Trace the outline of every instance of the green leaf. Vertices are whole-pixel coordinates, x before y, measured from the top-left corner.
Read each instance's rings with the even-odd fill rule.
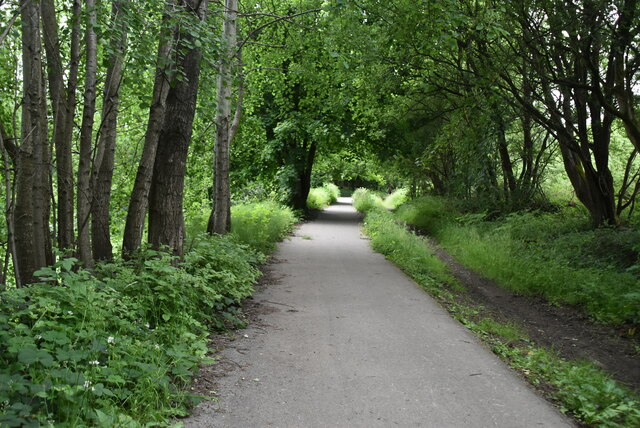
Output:
[[[29,365],[34,363],[34,362],[38,361],[38,355],[36,347],[27,347],[22,349],[18,353],[18,359],[21,363]]]

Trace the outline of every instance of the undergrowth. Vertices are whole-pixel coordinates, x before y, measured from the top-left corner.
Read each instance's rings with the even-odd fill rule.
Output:
[[[207,336],[211,327],[220,329],[242,325],[237,308],[239,303],[253,293],[253,285],[261,274],[256,265],[265,261],[264,252],[289,229],[295,220],[292,214],[267,203],[234,209],[235,227],[250,229],[225,236],[199,236],[181,263],[164,252],[143,249],[130,260],[98,266],[93,273],[77,267],[75,259],[66,259],[36,273],[41,281],[24,288],[7,290],[0,294],[0,427],[72,426],[122,426],[131,427],[166,425],[170,419],[186,415],[188,408],[201,399],[188,393],[186,388],[200,365],[207,362]]]
[[[591,228],[587,217],[577,212],[511,214],[495,221],[485,221],[483,214],[460,214],[452,201],[436,197],[423,197],[402,206],[397,213],[399,219],[421,228],[437,239],[439,243],[462,263],[517,293],[542,296],[551,302],[580,306],[596,320],[610,324],[640,323],[640,284],[638,258],[640,234],[633,229]]]
[[[307,199],[307,207],[310,209],[321,210],[338,201],[337,200],[340,195],[340,190],[334,183],[325,183],[322,187],[311,188]]]
[[[605,373],[590,363],[563,360],[552,352],[535,346],[526,336],[523,329],[512,323],[500,323],[486,315],[483,308],[473,308],[459,302],[454,291],[459,292],[463,289],[451,276],[442,262],[435,257],[422,238],[409,231],[397,222],[391,213],[375,208],[370,208],[366,215],[364,230],[371,238],[372,246],[400,267],[428,292],[438,298],[451,313],[457,319],[490,345],[493,351],[526,376],[534,384],[544,384],[550,387],[549,395],[558,403],[562,411],[594,426],[625,427],[640,426],[640,397],[613,380]],[[435,208],[431,207],[433,215],[425,218],[424,227],[447,223],[445,212],[451,213],[448,203],[439,199],[433,205],[440,204]]]
[[[292,209],[281,205],[271,201],[265,201],[250,204],[236,205],[231,208],[232,226],[232,233],[237,236],[240,241],[253,247],[265,253],[269,253],[275,249],[275,243],[286,237],[298,219]]]
[[[359,188],[354,191],[352,195],[353,205],[355,209],[363,213],[368,212],[374,208],[384,208],[384,204],[382,199],[379,193],[374,192],[364,188]]]

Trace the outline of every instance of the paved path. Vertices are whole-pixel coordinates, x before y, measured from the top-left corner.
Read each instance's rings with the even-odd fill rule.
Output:
[[[382,256],[373,252],[359,230],[359,217],[345,197],[323,213],[317,220],[303,225],[292,239],[281,245],[271,269],[277,281],[256,294],[255,298],[265,308],[259,323],[239,333],[239,338],[222,352],[222,360],[238,368],[218,380],[219,403],[203,403],[186,422],[187,427],[554,427],[572,426],[570,422],[545,401],[409,279]]]

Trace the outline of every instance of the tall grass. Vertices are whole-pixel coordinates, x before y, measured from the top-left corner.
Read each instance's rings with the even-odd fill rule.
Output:
[[[534,345],[519,326],[512,324],[502,324],[484,316],[482,307],[469,307],[459,301],[442,283],[457,285],[446,267],[428,248],[423,238],[415,235],[397,223],[395,217],[387,211],[372,206],[366,215],[364,231],[371,237],[373,247],[395,263],[428,291],[439,299],[456,318],[491,346],[492,350],[529,379],[532,384],[537,385],[541,383],[551,385],[550,395],[558,401],[563,412],[569,412],[581,420],[596,426],[627,427],[637,426],[640,422],[640,407],[637,394],[614,381],[604,372],[588,362],[567,361],[544,349]],[[482,237],[501,227],[482,221],[482,215],[472,215],[460,216],[452,202],[439,198],[423,198],[400,208],[397,216],[410,220],[450,243],[450,248],[460,248],[461,253],[478,246],[477,241],[484,243]],[[581,221],[569,218],[564,226],[554,224],[545,230],[535,227],[536,236],[552,238],[558,230],[580,229]],[[507,248],[514,243],[503,236],[492,247],[488,245],[481,251],[474,253],[475,258],[491,264],[494,259],[489,252],[499,248]],[[518,222],[519,233],[534,223],[521,218],[508,220]],[[517,255],[509,261],[518,260]],[[532,231],[524,236],[531,237]],[[471,231],[462,235],[463,230]]]
[[[336,202],[340,194],[340,190],[335,184],[329,183],[325,183],[322,187],[311,188],[307,199],[307,208],[312,209],[321,210]]]
[[[394,210],[406,202],[408,198],[406,189],[400,188],[383,198],[384,193],[376,192],[363,188],[357,188],[352,195],[354,207],[359,211],[365,213],[374,208],[378,208],[390,210]]]
[[[493,222],[483,221],[482,214],[462,215],[456,210],[453,202],[437,197],[424,197],[402,206],[396,216],[406,222],[423,228],[462,263],[518,293],[530,295],[540,295],[553,302],[580,306],[595,319],[607,323],[640,323],[640,280],[634,273],[637,254],[633,249],[639,242],[637,231],[590,230],[586,218],[571,213],[537,214],[530,213],[518,214]]]
[[[433,288],[439,288],[441,283],[456,284],[457,282],[451,274],[448,268],[427,246],[424,239],[406,230],[406,228],[396,222],[392,214],[385,210],[377,209],[371,209],[366,216],[364,228],[365,233],[371,237],[371,244],[374,250],[381,253],[400,267],[424,287]]]
[[[406,202],[408,198],[408,189],[400,188],[395,190],[384,199],[383,203],[385,207],[390,210],[394,210]]]
[[[359,212],[365,213],[375,208],[385,208],[383,200],[379,194],[364,188],[359,188],[354,191],[352,195],[353,205]]]
[[[255,203],[238,205],[231,207],[232,225],[232,232],[240,241],[253,247],[264,253],[272,251],[275,247],[275,243],[287,236],[298,219],[291,209],[272,201],[264,201]]]

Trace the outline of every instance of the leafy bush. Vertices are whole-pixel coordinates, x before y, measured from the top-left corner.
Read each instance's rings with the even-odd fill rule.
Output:
[[[339,198],[341,193],[339,187],[332,183],[324,183],[322,188],[326,189],[326,190],[330,197],[330,203],[334,203],[337,202],[338,198]]]
[[[334,184],[330,183],[326,183],[321,187],[311,188],[307,200],[307,207],[310,209],[321,210],[329,206],[337,201],[338,197],[340,197],[340,189]]]
[[[199,399],[187,393],[185,389],[200,364],[206,362],[208,325],[222,327],[238,321],[234,306],[253,292],[252,286],[261,274],[255,265],[264,261],[265,255],[240,242],[236,235],[198,238],[196,245],[181,264],[164,252],[144,250],[131,260],[99,266],[94,273],[75,268],[76,259],[67,259],[37,273],[41,282],[26,288],[8,290],[0,294],[0,426],[10,427],[61,424],[65,426],[141,426],[166,422],[171,418],[186,415],[186,409]],[[248,222],[249,212],[260,218],[257,236],[251,237],[255,248],[267,248],[266,241],[282,235],[295,219],[289,211],[263,207],[246,209],[240,217]],[[263,220],[275,216],[272,223]]]
[[[515,292],[532,295],[542,295],[550,301],[582,306],[586,312],[599,321],[611,323],[640,322],[640,291],[638,278],[633,272],[634,260],[638,259],[634,247],[638,241],[638,233],[622,230],[603,229],[593,230],[589,228],[589,219],[572,213],[531,213],[513,214],[493,222],[483,221],[483,215],[469,214],[462,216],[450,201],[432,196],[416,200],[402,206],[396,213],[399,219],[421,227],[435,238],[461,262]]]
[[[353,206],[360,212],[366,213],[375,208],[379,209],[383,209],[385,208],[381,197],[373,192],[367,189],[363,188],[359,188],[354,191],[352,196],[353,202]]]
[[[321,210],[331,205],[331,195],[328,189],[320,187],[310,189],[310,191],[307,200],[307,207],[310,209]]]
[[[384,205],[387,209],[394,210],[406,202],[408,198],[408,193],[407,189],[401,188],[395,190],[384,199]]]
[[[232,226],[232,233],[242,242],[266,254],[275,248],[275,243],[284,238],[292,229],[298,219],[294,213],[290,208],[271,201],[262,202],[240,205],[236,205],[231,208]]]
[[[550,394],[562,402],[561,411],[571,411],[576,417],[590,425],[597,426],[620,427],[631,427],[640,426],[640,403],[636,394],[610,379],[604,372],[588,362],[579,362],[566,361],[543,349],[530,347],[526,348],[514,348],[500,347],[494,351],[509,358],[511,365],[527,373],[534,383],[538,383],[540,378],[557,388]]]

